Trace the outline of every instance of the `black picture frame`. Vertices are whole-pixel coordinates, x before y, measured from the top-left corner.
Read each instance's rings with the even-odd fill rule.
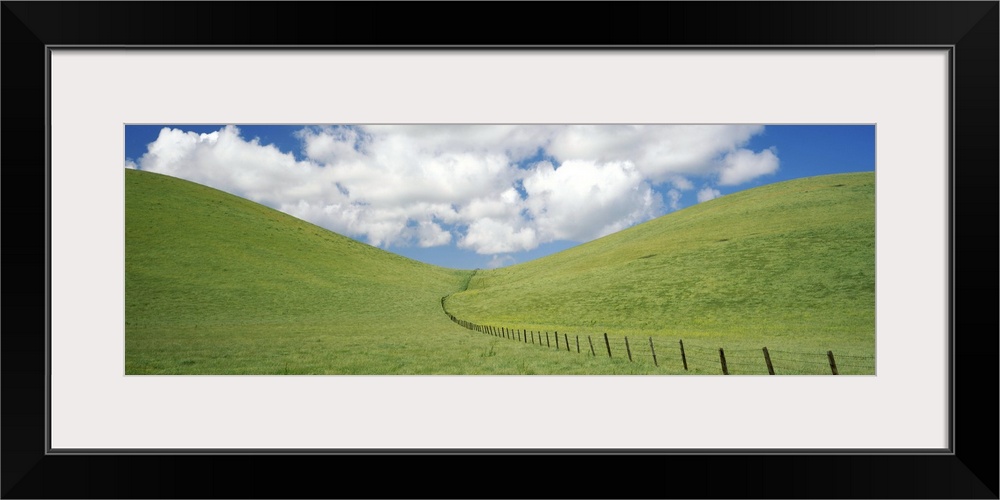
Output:
[[[973,306],[981,295],[989,305],[996,294],[998,142],[998,52],[1000,4],[993,2],[703,2],[554,4],[544,11],[536,4],[475,4],[268,2],[2,2],[3,147],[0,153],[7,180],[4,201],[7,238],[2,251],[12,270],[30,270],[4,293],[6,315],[2,343],[2,494],[4,498],[379,497],[501,497],[876,498],[998,498],[997,395],[997,317],[993,308]],[[533,453],[367,453],[355,455],[205,454],[48,454],[46,440],[49,249],[47,183],[47,47],[169,46],[260,47],[386,46],[513,47],[691,47],[951,47],[952,91],[951,240],[952,404],[950,453],[743,454]],[[520,39],[511,26],[535,27]],[[374,471],[375,482],[363,478],[362,471]],[[483,422],[487,425],[517,425],[513,422]]]

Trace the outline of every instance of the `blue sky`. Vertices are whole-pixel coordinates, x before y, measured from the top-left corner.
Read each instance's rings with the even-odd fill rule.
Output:
[[[529,261],[716,197],[765,184],[802,177],[875,170],[875,125],[568,125],[400,125],[396,126],[208,125],[126,125],[125,129],[125,166],[167,174],[208,185],[263,204],[366,243],[430,264],[466,269],[495,267]]]

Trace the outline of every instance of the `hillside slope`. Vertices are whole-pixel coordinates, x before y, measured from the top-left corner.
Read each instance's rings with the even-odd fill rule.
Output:
[[[584,333],[597,332],[712,340],[708,345],[745,346],[759,350],[762,345],[873,354],[875,337],[875,175],[871,172],[812,177],[767,185],[705,202],[547,257],[501,269],[477,272],[468,290],[448,298],[449,313],[477,323]]]
[[[469,273],[420,263],[353,240],[244,199],[184,180],[147,172],[125,170],[125,317],[126,373],[408,373],[441,370],[441,362],[433,362],[436,335],[470,337],[441,314],[440,298],[462,286]]]

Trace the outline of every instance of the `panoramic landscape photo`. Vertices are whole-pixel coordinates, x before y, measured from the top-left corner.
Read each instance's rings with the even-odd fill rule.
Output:
[[[353,125],[144,124],[124,126],[125,260],[125,375],[875,375],[875,125]]]

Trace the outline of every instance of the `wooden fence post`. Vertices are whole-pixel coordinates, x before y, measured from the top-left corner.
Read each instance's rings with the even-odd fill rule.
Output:
[[[763,347],[763,352],[769,375],[775,375],[774,369],[769,354],[767,347]]]
[[[579,335],[576,335],[576,344],[577,352],[580,353]]]
[[[604,337],[606,344],[606,346],[609,358],[612,358],[610,346],[608,339],[607,333],[606,332],[604,333]]]
[[[625,342],[626,347],[629,361],[632,362],[632,358],[629,343],[627,337],[628,336],[624,336]]]
[[[549,334],[550,333],[546,332],[546,345],[547,347],[551,347],[550,341]]]
[[[531,335],[531,342],[534,346],[535,343],[535,340],[534,335],[532,330]]]
[[[832,351],[828,351],[827,355],[828,355],[829,364],[833,375],[837,375],[839,374]]]
[[[568,342],[568,334],[565,334],[564,332],[564,339],[567,351],[569,352],[570,350],[570,346]]]
[[[719,348],[720,359],[721,363],[722,370],[724,375],[729,375],[729,374],[723,349]]]
[[[682,339],[679,339],[680,349],[682,358],[683,366],[685,371],[688,371],[688,364],[687,364],[685,352]]]
[[[592,341],[591,337],[592,336],[588,335],[588,342],[589,342],[592,353],[592,356],[596,356],[596,355]]]
[[[657,357],[656,356],[652,338],[650,335],[649,340],[649,342],[652,355],[654,361],[654,365],[658,367]]]
[[[559,349],[558,334],[557,330],[556,332],[554,332],[555,339],[556,343],[556,348]]]

